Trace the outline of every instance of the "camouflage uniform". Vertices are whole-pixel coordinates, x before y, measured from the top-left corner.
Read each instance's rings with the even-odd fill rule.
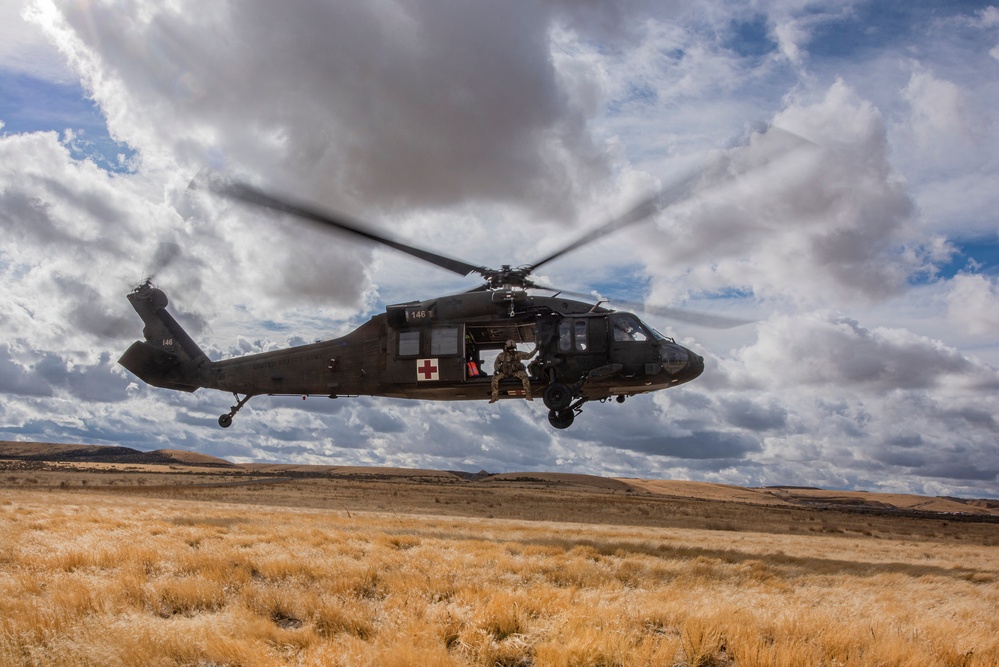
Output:
[[[494,374],[492,378],[492,395],[489,403],[497,402],[499,395],[499,381],[506,377],[516,377],[521,379],[525,392],[525,400],[532,401],[532,392],[529,378],[522,361],[533,357],[538,352],[537,348],[530,353],[516,351],[516,343],[512,339],[506,341],[505,349],[496,358],[494,364]]]

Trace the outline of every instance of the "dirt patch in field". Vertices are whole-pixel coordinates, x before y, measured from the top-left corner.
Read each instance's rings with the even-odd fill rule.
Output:
[[[714,483],[673,480],[654,480],[632,479],[620,479],[634,489],[660,495],[700,498],[707,500],[747,503],[761,505],[789,505],[787,501],[776,495],[767,491]]]

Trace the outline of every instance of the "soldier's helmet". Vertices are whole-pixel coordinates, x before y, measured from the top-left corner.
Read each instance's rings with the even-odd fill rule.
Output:
[[[505,348],[508,349],[515,349],[516,347],[516,342],[512,339],[508,339],[505,344]]]

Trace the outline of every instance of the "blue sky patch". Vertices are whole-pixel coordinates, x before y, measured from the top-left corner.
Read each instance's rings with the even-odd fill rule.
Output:
[[[932,36],[934,23],[953,16],[974,14],[988,5],[976,0],[951,0],[944,2],[933,0],[876,0],[854,6],[841,17],[817,24],[807,48],[813,58],[855,59],[869,52],[880,51],[897,44],[910,48],[919,45]]]
[[[999,276],[999,236],[958,239],[948,239],[955,250],[948,262],[935,265],[936,273],[930,274],[925,272],[910,276],[909,285],[923,285],[941,280],[949,280],[962,273],[980,274],[990,276]]]
[[[604,298],[613,300],[617,299],[641,302],[648,291],[650,284],[650,279],[645,273],[644,268],[640,265],[635,264],[630,266],[622,267],[615,275],[602,279],[595,283],[586,285],[586,290],[595,290]]]
[[[90,159],[106,170],[120,173],[128,170],[128,165],[136,152],[125,144],[117,142],[109,135],[105,119],[97,104],[90,100],[81,85],[56,83],[0,69],[0,120],[5,124],[0,132],[9,134],[54,131],[60,134],[75,159]],[[67,140],[66,130],[71,130],[73,139]]]
[[[989,275],[999,275],[999,236],[982,238],[959,240],[951,240],[952,245],[956,247],[957,251],[948,264],[940,267],[940,276],[944,278],[951,278],[959,272],[979,273]]]
[[[766,16],[759,15],[750,21],[732,23],[732,35],[728,42],[728,46],[737,54],[742,57],[753,58],[759,58],[777,49],[777,43],[770,38]]]

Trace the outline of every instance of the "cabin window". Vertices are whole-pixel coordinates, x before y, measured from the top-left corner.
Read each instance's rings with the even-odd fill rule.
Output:
[[[431,356],[449,356],[459,354],[459,327],[439,327],[431,330]]]
[[[569,320],[562,320],[559,324],[559,338],[558,347],[560,352],[569,352],[572,348],[572,328]]]
[[[399,334],[399,345],[398,352],[399,356],[420,356],[420,330],[414,330],[412,331],[401,331]]]
[[[589,331],[591,318],[563,318],[558,325],[558,352],[563,353],[582,353],[591,351],[591,345],[589,339]]]
[[[575,349],[578,351],[586,351],[588,348],[588,321],[584,319],[577,319],[574,324]]]

